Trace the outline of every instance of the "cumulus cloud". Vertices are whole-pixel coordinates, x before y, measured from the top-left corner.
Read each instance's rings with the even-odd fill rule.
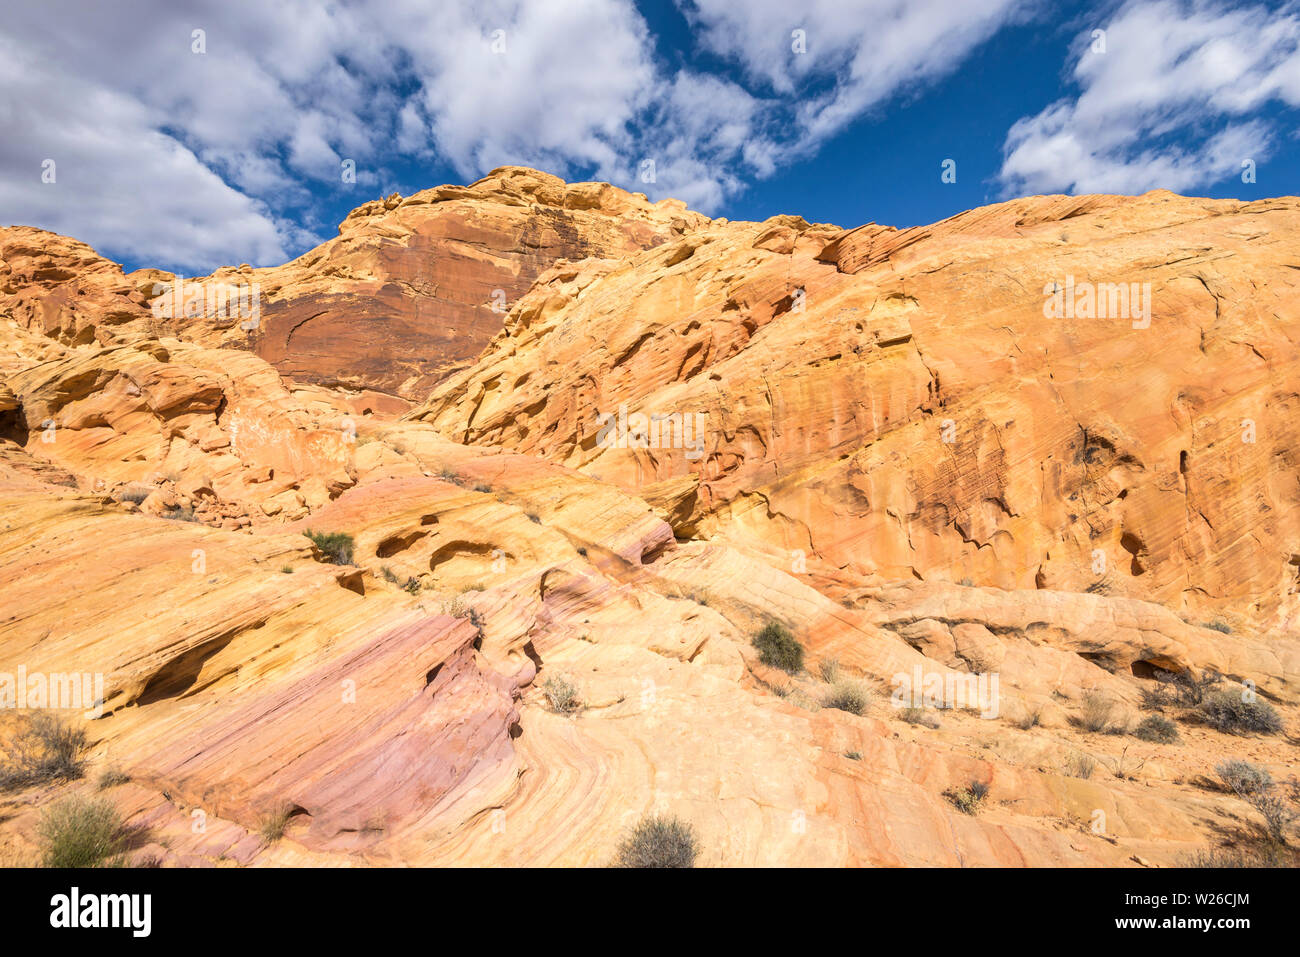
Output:
[[[1017,122],[1008,133],[1000,175],[1006,194],[1057,192],[1139,193],[1155,187],[1186,191],[1216,183],[1240,173],[1243,161],[1263,162],[1278,134],[1273,121],[1260,113],[1272,102],[1300,107],[1300,16],[1294,3],[1273,11],[1260,5],[1230,8],[1221,4],[1188,0],[1136,0],[1119,9],[1104,29],[1104,47],[1090,35],[1079,42],[1071,75],[1081,92]]]
[[[1016,11],[1021,0],[816,0],[796,15],[786,0],[680,0],[702,54],[729,62],[724,72],[662,61],[645,20],[632,0],[344,0],[340,2],[201,0],[183,5],[154,0],[52,0],[15,6],[0,23],[0,113],[7,136],[0,146],[0,222],[36,224],[74,235],[119,258],[196,272],[229,262],[279,263],[332,232],[320,218],[325,199],[342,186],[342,165],[353,161],[358,185],[368,189],[393,182],[397,163],[440,161],[469,181],[504,163],[537,166],[570,178],[589,174],[659,198],[670,194],[712,213],[754,179],[773,175],[869,109],[953,69]],[[58,162],[56,184],[38,182],[45,157]],[[791,31],[804,30],[807,53],[794,53]]]

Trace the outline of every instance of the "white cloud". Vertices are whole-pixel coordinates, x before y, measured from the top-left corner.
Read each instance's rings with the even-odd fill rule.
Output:
[[[783,0],[677,0],[685,15],[697,28],[702,45],[739,63],[749,78],[785,95],[808,94],[797,110],[797,133],[804,149],[814,148],[865,112],[878,107],[902,91],[940,79],[957,68],[975,48],[1020,14],[1021,0],[815,0],[798,5]],[[801,41],[805,52],[795,52],[796,42]]]
[[[1255,115],[1272,101],[1300,107],[1300,20],[1294,3],[1276,12],[1261,6],[1228,8],[1219,4],[1173,0],[1128,2],[1105,26],[1105,52],[1093,51],[1090,35],[1078,48],[1072,76],[1082,90],[1076,98],[1058,101],[1034,116],[1019,120],[1008,133],[1000,175],[1006,194],[1064,191],[1138,193],[1158,187],[1187,192],[1239,174],[1244,160],[1264,161],[1277,135],[1268,119]]]
[[[815,0],[793,20],[788,0],[697,0],[685,8],[702,47],[739,65],[735,78],[657,60],[654,38],[632,0],[381,0],[168,3],[162,0],[51,0],[12,7],[1,22],[0,111],[7,137],[0,149],[0,220],[45,226],[85,239],[109,255],[194,271],[229,262],[276,263],[332,232],[321,220],[322,196],[341,185],[342,160],[354,160],[359,194],[397,181],[393,163],[443,161],[468,181],[501,164],[532,164],[570,178],[588,173],[659,198],[671,194],[711,213],[755,177],[770,176],[897,92],[946,74],[1013,13],[1019,0]],[[32,185],[46,154],[59,162],[58,186],[43,190]],[[808,54],[792,55],[790,30],[807,30]],[[204,30],[205,53],[191,50],[194,30]],[[642,181],[646,160],[655,162],[655,182]]]

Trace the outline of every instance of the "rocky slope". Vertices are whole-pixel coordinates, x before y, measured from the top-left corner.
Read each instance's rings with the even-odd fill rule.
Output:
[[[128,274],[76,241],[20,226],[0,233],[0,673],[102,675],[103,714],[63,713],[89,734],[87,780],[42,782],[0,794],[0,861],[35,861],[42,809],[114,767],[130,779],[105,790],[134,827],[133,859],[170,865],[391,864],[607,865],[627,827],[649,811],[673,812],[696,827],[705,865],[1161,865],[1210,846],[1253,842],[1253,812],[1213,780],[1225,757],[1251,759],[1283,782],[1294,772],[1300,653],[1293,622],[1300,553],[1294,423],[1300,200],[1245,204],[1174,197],[1038,197],[973,211],[924,229],[712,221],[672,204],[510,167],[479,182],[361,206],[332,241],[282,268],[218,270],[211,282],[258,281],[264,301],[258,330],[224,319],[155,315],[152,270]],[[1181,739],[1163,744],[1120,732],[1146,716],[1159,678],[1215,671],[1250,685],[1283,716],[1282,734],[1228,735],[1166,700]],[[1151,283],[1150,317],[1047,314],[1056,284]],[[994,699],[920,709],[894,707],[899,676],[997,680]],[[600,442],[618,408],[699,426],[679,442]],[[785,622],[807,650],[807,670],[790,676],[761,662],[751,639],[769,621]],[[874,693],[863,716],[823,705],[844,679]],[[333,564],[307,531],[353,535],[352,564]],[[978,782],[990,790],[979,814],[961,813],[951,795]],[[581,708],[557,711],[545,690],[557,678],[575,685]],[[24,732],[30,711],[0,709],[0,746]]]

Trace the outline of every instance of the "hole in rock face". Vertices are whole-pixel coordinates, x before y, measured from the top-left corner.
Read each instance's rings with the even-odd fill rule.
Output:
[[[1144,574],[1147,569],[1141,560],[1141,555],[1145,550],[1145,545],[1139,536],[1131,532],[1125,531],[1121,537],[1121,546],[1132,555],[1130,571],[1135,577]]]
[[[1131,663],[1131,671],[1134,676],[1138,678],[1149,679],[1155,679],[1161,670],[1150,662],[1143,660],[1136,660]]]

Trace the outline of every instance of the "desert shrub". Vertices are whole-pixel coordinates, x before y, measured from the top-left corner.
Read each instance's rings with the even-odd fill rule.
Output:
[[[1252,846],[1246,844],[1226,847],[1212,847],[1201,849],[1184,856],[1182,865],[1191,868],[1243,868],[1276,867],[1285,866],[1276,845]]]
[[[855,750],[845,751],[844,756],[849,759],[856,761],[861,761],[862,757],[861,753]]]
[[[1155,685],[1144,686],[1140,692],[1140,709],[1147,711],[1161,712],[1171,703],[1170,686],[1168,682],[1158,681]]]
[[[129,502],[138,505],[142,504],[151,494],[151,490],[147,489],[129,489],[119,494],[119,501],[124,502]]]
[[[834,684],[839,680],[840,672],[840,666],[837,658],[823,658],[818,664],[818,672],[822,680],[830,684]]]
[[[308,529],[304,533],[325,557],[329,563],[337,565],[348,565],[352,564],[354,545],[354,539],[350,534],[340,532],[318,533]]]
[[[1179,705],[1186,707],[1196,707],[1202,704],[1208,694],[1222,682],[1222,676],[1217,672],[1211,669],[1195,676],[1189,669],[1173,677],[1172,682]]]
[[[632,868],[692,868],[699,853],[699,845],[691,825],[675,817],[663,816],[653,816],[642,819],[619,847],[617,858],[618,866]]]
[[[945,796],[961,811],[969,815],[974,815],[979,811],[988,795],[988,786],[982,782],[972,781],[967,787],[958,789],[951,789],[945,792]]]
[[[282,838],[286,830],[294,808],[287,804],[280,804],[264,814],[259,823],[259,830],[264,840],[268,843],[274,843]]]
[[[753,639],[753,645],[758,650],[760,661],[766,665],[779,668],[792,674],[801,670],[803,666],[804,648],[784,625],[774,620],[769,620]]]
[[[486,590],[486,586],[480,582],[476,582],[466,586],[462,589],[462,593],[473,591],[476,592],[482,592]]]
[[[57,868],[87,868],[120,863],[124,842],[122,818],[112,803],[105,798],[74,795],[62,799],[49,807],[41,817],[38,827],[43,866]]]
[[[490,485],[483,483],[479,483],[474,486],[473,491],[480,493],[489,493],[493,490]]]
[[[1081,752],[1075,752],[1067,758],[1065,769],[1067,775],[1080,779],[1090,779],[1096,767],[1096,761],[1091,756]]]
[[[935,728],[939,727],[939,722],[931,715],[927,709],[918,707],[910,707],[903,709],[900,713],[900,717],[906,722],[914,725],[918,725],[931,728]]]
[[[1178,742],[1180,738],[1177,727],[1171,720],[1160,715],[1151,715],[1139,722],[1133,732],[1135,737],[1148,742],[1168,744]]]
[[[1105,730],[1109,723],[1115,707],[1115,702],[1095,691],[1090,691],[1084,695],[1082,711],[1079,720],[1081,725],[1087,730],[1093,732],[1101,732]]]
[[[442,480],[459,486],[463,485],[463,480],[461,476],[453,470],[449,468],[444,468],[439,472],[438,477]]]
[[[1286,844],[1286,830],[1299,815],[1273,788],[1265,788],[1249,794],[1240,795],[1263,819],[1263,829],[1269,841],[1275,844]]]
[[[291,566],[287,565],[283,565],[280,570],[282,574],[293,574],[294,570]]]
[[[535,524],[541,524],[542,520],[538,514],[533,512],[529,512],[525,514],[529,520]]]
[[[1259,700],[1246,700],[1246,696],[1242,691],[1222,690],[1209,693],[1200,704],[1200,712],[1206,723],[1218,730],[1230,733],[1255,732],[1272,734],[1281,730],[1282,722],[1275,709],[1267,703]]]
[[[1022,714],[1015,722],[1016,726],[1022,730],[1029,730],[1040,724],[1043,710],[1042,706],[1034,707],[1026,706]]]
[[[198,521],[193,508],[183,507],[176,507],[166,512],[162,517],[172,520],[192,523]]]
[[[97,785],[100,790],[104,790],[127,783],[130,779],[129,775],[116,766],[108,766],[101,771],[97,781]]]
[[[380,575],[387,583],[398,584],[400,581],[399,577],[394,573],[390,567],[386,566],[382,566],[380,570]]]
[[[1217,619],[1202,626],[1206,628],[1217,631],[1223,634],[1231,634],[1232,630],[1231,626],[1221,619]]]
[[[1241,795],[1249,794],[1273,788],[1274,783],[1272,777],[1265,768],[1245,760],[1229,760],[1218,765],[1216,771],[1223,782],[1233,791]]]
[[[823,701],[823,706],[827,708],[833,708],[859,716],[865,713],[869,705],[870,699],[869,692],[858,683],[843,681],[834,686]]]
[[[546,680],[542,687],[543,692],[551,709],[557,713],[568,714],[575,712],[581,707],[581,700],[576,686],[563,676],[552,676]]]
[[[38,711],[30,715],[25,728],[16,736],[0,766],[0,789],[19,788],[59,779],[70,780],[81,777],[83,770],[82,753],[86,744],[85,732],[50,713]]]
[[[402,587],[405,592],[414,595],[419,593],[421,589],[421,585],[419,579],[413,576],[408,578]]]

